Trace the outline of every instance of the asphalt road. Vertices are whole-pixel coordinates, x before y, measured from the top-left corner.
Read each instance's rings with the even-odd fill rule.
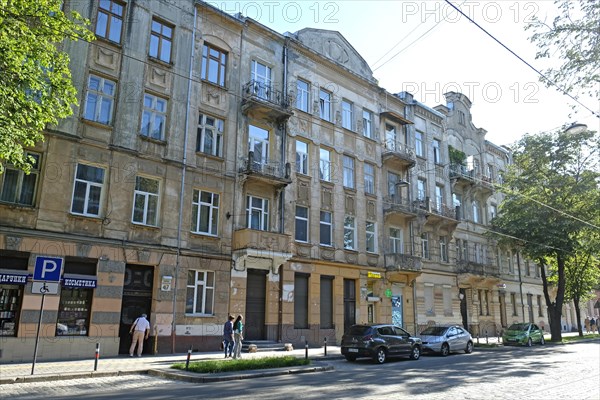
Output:
[[[212,399],[238,398],[267,400],[274,399],[379,399],[444,400],[456,398],[465,399],[551,399],[600,400],[600,343],[595,341],[568,345],[536,346],[531,348],[511,347],[488,351],[476,351],[472,354],[457,354],[446,357],[424,356],[419,360],[397,359],[378,366],[365,359],[350,363],[343,360],[327,361],[335,367],[335,371],[327,372],[270,377],[206,384],[196,384],[169,380],[143,375],[80,379],[65,381],[11,384],[0,386],[0,399],[60,399],[71,398],[94,399]]]

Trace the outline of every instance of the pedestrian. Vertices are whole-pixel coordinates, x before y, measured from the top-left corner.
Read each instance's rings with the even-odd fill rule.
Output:
[[[223,330],[223,336],[224,350],[225,358],[232,356],[233,347],[234,343],[233,320],[235,319],[233,316],[229,315],[227,322],[225,322]]]
[[[234,348],[233,359],[237,359],[241,358],[241,354],[243,335],[243,319],[242,315],[238,315],[236,319],[233,324],[234,336]]]
[[[150,324],[148,320],[146,314],[141,314],[141,316],[135,320],[130,329],[130,334],[132,334],[132,342],[130,347],[129,352],[130,357],[132,357],[137,344],[137,356],[140,358],[143,350],[143,342],[148,339],[150,328]]]
[[[584,322],[586,333],[589,333],[590,329],[590,320],[589,316],[586,316],[585,320],[584,321]]]
[[[590,319],[590,329],[592,334],[595,333],[596,329],[597,322],[594,318],[593,315]]]

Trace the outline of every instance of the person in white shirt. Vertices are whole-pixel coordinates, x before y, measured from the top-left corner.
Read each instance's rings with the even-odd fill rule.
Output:
[[[130,330],[130,334],[132,334],[132,342],[130,347],[129,352],[130,357],[132,357],[137,344],[137,356],[140,358],[143,350],[143,344],[144,340],[148,339],[150,329],[150,324],[148,320],[146,314],[142,314],[139,318],[136,319],[132,325]]]

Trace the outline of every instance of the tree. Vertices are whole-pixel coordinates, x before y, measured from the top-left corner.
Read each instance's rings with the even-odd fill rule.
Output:
[[[576,254],[593,248],[592,243],[585,245],[581,239],[586,231],[600,230],[600,137],[594,132],[589,131],[572,134],[561,131],[554,133],[544,133],[537,135],[526,135],[516,145],[513,153],[514,161],[505,175],[501,190],[507,195],[499,207],[499,214],[492,222],[492,227],[500,242],[519,249],[527,256],[541,265],[541,274],[550,325],[552,340],[560,340],[562,308],[565,299],[566,279],[572,280],[571,275],[566,273],[566,268],[571,266]],[[592,241],[599,240],[596,234],[587,238]]]
[[[72,114],[72,106],[77,104],[76,91],[73,85],[69,68],[69,56],[59,48],[64,40],[93,40],[93,35],[85,26],[89,22],[73,11],[69,19],[61,9],[62,0],[0,0],[0,175],[6,162],[29,173],[32,161],[26,157],[24,149],[44,140],[43,130],[50,124],[57,124],[59,120]]]
[[[524,28],[535,32],[529,39],[539,47],[535,59],[557,57],[563,62],[560,67],[547,69],[544,73],[550,80],[540,79],[548,86],[552,86],[552,81],[561,86],[563,90],[569,93],[575,90],[579,90],[595,99],[600,98],[600,70],[598,66],[600,62],[600,36],[599,32],[600,18],[600,2],[587,0],[554,0],[560,13],[550,24],[536,17]]]

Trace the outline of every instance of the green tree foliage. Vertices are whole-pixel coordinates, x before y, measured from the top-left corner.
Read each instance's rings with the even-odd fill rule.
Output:
[[[567,92],[578,91],[589,95],[593,98],[600,98],[600,36],[599,32],[600,20],[600,2],[592,0],[556,0],[555,4],[560,14],[550,22],[535,18],[526,26],[526,30],[531,30],[535,33],[529,39],[539,47],[535,59],[557,57],[563,62],[560,67],[546,69],[545,75],[560,86]],[[542,78],[543,82],[549,87],[552,83]]]
[[[507,196],[500,206],[499,215],[491,222],[500,242],[521,250],[528,257],[548,267],[549,277],[543,267],[541,273],[553,340],[561,340],[561,311],[564,300],[573,296],[566,296],[566,279],[573,279],[574,274],[566,273],[577,263],[583,262],[585,255],[597,249],[599,235],[590,235],[589,232],[598,232],[600,223],[600,136],[594,132],[571,133],[561,132],[525,136],[517,144],[514,150],[514,162],[505,175],[502,190]],[[555,284],[554,290],[550,290],[550,284]],[[569,282],[569,290],[575,287]]]
[[[89,23],[74,11],[68,18],[61,9],[62,0],[0,0],[0,173],[4,172],[4,164],[7,162],[29,173],[31,162],[24,153],[24,147],[31,147],[44,139],[43,131],[48,124],[57,124],[58,120],[72,114],[72,105],[77,104],[76,91],[72,83],[68,55],[60,49],[62,41],[79,39],[93,40],[93,34],[84,27]]]

